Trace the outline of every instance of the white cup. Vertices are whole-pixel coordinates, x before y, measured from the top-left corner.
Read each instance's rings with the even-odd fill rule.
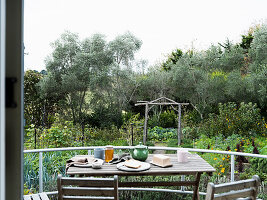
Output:
[[[188,151],[186,150],[178,150],[177,152],[177,156],[178,162],[188,162]]]

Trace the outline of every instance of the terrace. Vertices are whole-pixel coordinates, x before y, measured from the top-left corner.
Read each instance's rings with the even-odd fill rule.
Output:
[[[99,146],[93,146],[89,147],[78,147],[58,148],[44,149],[24,150],[24,154],[39,154],[39,193],[45,192],[51,199],[55,199],[57,196],[57,191],[48,191],[44,189],[44,185],[49,184],[46,180],[44,183],[45,176],[44,178],[44,173],[46,170],[44,166],[44,158],[46,153],[53,152],[75,152],[75,154],[85,154],[92,155],[95,148],[99,148]],[[137,192],[160,193],[159,195],[163,195],[168,193],[177,196],[177,198],[191,199],[193,192],[192,187],[181,186],[180,188],[176,187],[173,187],[170,189],[159,187],[154,188],[140,187],[130,187],[132,188],[119,187],[119,193],[121,197],[125,197],[125,191],[129,196],[134,195],[135,196]],[[266,159],[267,155],[263,155],[246,153],[234,152],[213,150],[203,149],[187,148],[183,148],[192,153],[209,154],[223,155],[230,156],[229,167],[230,165],[230,173],[229,178],[223,179],[217,179],[217,183],[227,182],[231,182],[235,181],[236,169],[236,160],[235,162],[237,156],[243,156],[249,158],[259,158]],[[200,179],[200,190],[199,195],[201,196],[200,199],[204,198],[206,195],[206,188],[207,182],[211,178],[206,174]],[[149,147],[150,152],[157,150],[167,151],[171,153],[176,153],[177,150],[181,150],[181,148],[169,147]],[[132,146],[114,146],[115,152],[123,151],[127,151],[133,148]],[[264,182],[262,181],[259,187],[259,196],[264,197],[266,194]],[[185,180],[185,176],[183,174],[182,176],[175,177],[180,179]],[[136,181],[134,178],[132,181]],[[55,180],[53,181],[55,185]],[[53,187],[56,188],[56,186]]]

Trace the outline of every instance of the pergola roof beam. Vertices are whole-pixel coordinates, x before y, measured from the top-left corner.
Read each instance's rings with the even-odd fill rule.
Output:
[[[135,106],[144,105],[148,104],[149,105],[189,105],[189,103],[178,103],[174,102],[176,103],[166,102],[160,102],[156,103],[150,102],[146,102],[148,103],[136,103]]]

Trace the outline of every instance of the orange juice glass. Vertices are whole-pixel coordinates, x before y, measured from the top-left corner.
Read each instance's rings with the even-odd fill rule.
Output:
[[[113,158],[114,150],[112,146],[106,146],[105,151],[105,161],[108,162],[112,160]]]

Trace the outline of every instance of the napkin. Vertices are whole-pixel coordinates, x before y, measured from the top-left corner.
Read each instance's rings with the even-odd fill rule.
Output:
[[[130,154],[128,153],[124,153],[120,155],[118,155],[118,156],[113,158],[112,160],[107,163],[112,164],[117,164],[121,162],[125,162],[126,160],[130,160],[131,158]]]
[[[74,166],[78,164],[79,165],[85,165],[95,162],[96,159],[92,156],[77,156],[73,157],[70,159],[66,161],[66,173],[67,171],[69,168],[69,167]],[[100,160],[99,158],[98,160]]]

